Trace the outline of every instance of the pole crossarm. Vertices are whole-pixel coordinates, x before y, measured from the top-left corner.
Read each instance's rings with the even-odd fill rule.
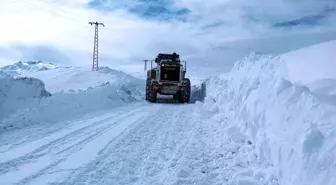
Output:
[[[92,24],[99,25],[103,25],[101,26],[105,27],[104,23],[94,22],[89,22],[90,25],[94,25]]]

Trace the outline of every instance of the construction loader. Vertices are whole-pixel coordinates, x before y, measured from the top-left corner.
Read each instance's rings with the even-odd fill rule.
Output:
[[[179,54],[174,53],[172,54],[168,54],[160,53],[154,60],[150,60],[151,64],[151,69],[147,70],[146,89],[146,95],[145,99],[150,102],[157,102],[157,94],[164,95],[173,95],[173,99],[176,100],[180,103],[190,103],[191,85],[190,80],[186,76],[186,61],[181,62]],[[152,61],[154,61],[156,66],[153,67]]]

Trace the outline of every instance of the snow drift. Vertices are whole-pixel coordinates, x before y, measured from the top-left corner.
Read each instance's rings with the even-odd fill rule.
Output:
[[[331,185],[336,184],[336,163],[336,128],[335,124],[336,118],[336,107],[325,101],[323,101],[306,87],[301,85],[295,84],[290,81],[290,70],[286,64],[283,57],[278,56],[250,54],[250,56],[241,61],[236,63],[231,72],[226,77],[212,77],[206,82],[207,86],[207,96],[203,106],[208,111],[214,112],[213,120],[221,123],[226,120],[228,130],[235,131],[229,133],[233,135],[236,133],[243,133],[243,136],[239,135],[238,140],[243,142],[247,141],[251,141],[255,147],[255,152],[259,163],[276,167],[279,180],[279,184],[286,185],[306,184],[313,185]],[[320,47],[324,47],[323,43]]]
[[[46,84],[41,80],[34,77],[20,77],[20,75],[13,77],[1,72],[0,79],[0,106],[1,110],[0,117],[0,132],[11,129],[22,128],[22,127],[44,123],[52,124],[60,121],[79,117],[86,114],[90,114],[95,112],[112,108],[141,100],[143,100],[144,84],[143,80],[138,79],[126,74],[107,68],[103,68],[98,72],[87,71],[78,69],[69,71],[70,68],[58,68],[50,70],[43,71],[45,78],[56,77],[61,81],[48,80]],[[86,74],[96,75],[95,84],[92,80],[85,84],[78,84],[79,86],[71,86],[70,81],[84,81]],[[56,84],[60,85],[56,88],[50,88],[54,91],[50,93],[48,88]],[[69,75],[57,74],[60,71],[67,71]],[[42,74],[39,71],[34,73],[37,77]],[[22,71],[20,68],[15,71]],[[68,81],[68,76],[72,78]]]
[[[34,78],[14,78],[5,74],[0,71],[0,119],[7,115],[11,113],[16,109],[21,106],[22,102],[28,101],[31,99],[38,99],[52,95],[45,89],[44,84],[41,80]]]

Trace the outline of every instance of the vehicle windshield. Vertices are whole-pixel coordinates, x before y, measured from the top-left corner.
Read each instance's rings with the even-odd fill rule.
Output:
[[[173,62],[173,60],[171,59],[161,59],[160,62],[169,63],[169,62]]]

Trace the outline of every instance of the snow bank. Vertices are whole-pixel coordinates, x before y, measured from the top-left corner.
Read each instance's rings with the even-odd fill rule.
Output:
[[[92,72],[90,67],[86,68],[69,66],[57,65],[51,63],[47,63],[40,61],[36,62],[20,62],[0,68],[1,71],[12,76],[19,77],[32,77],[40,79],[45,83],[46,89],[53,94],[53,93],[60,92],[77,91],[86,90],[90,88],[98,87],[108,82],[111,83],[118,83],[122,84],[126,82],[131,80],[135,81],[139,79],[132,76],[122,72],[105,67],[100,67],[99,72],[93,71]]]
[[[45,88],[44,84],[41,80],[34,78],[14,78],[5,74],[1,72],[0,73],[0,119],[11,113],[16,109],[21,106],[22,103],[31,99],[40,99],[44,97],[47,97],[51,95]]]
[[[71,83],[67,84],[65,79],[61,82],[57,82],[48,81],[49,85],[57,83],[65,87],[60,86],[60,91],[54,91],[52,95],[48,92],[50,90],[44,86],[44,82],[38,79],[30,77],[20,77],[14,78],[2,72],[0,74],[0,106],[1,110],[0,115],[0,132],[11,129],[21,128],[27,126],[44,123],[51,124],[64,120],[75,118],[80,116],[98,111],[112,108],[141,100],[143,100],[144,94],[144,81],[135,78],[129,75],[105,68],[98,72],[92,72],[92,75],[97,75],[97,83],[93,84],[93,80],[87,80],[91,82],[81,86],[79,88],[75,86],[76,82],[87,79],[84,74],[90,72],[74,73],[71,74],[74,85],[73,89]],[[61,74],[58,76],[56,71],[48,70],[49,72],[44,75],[53,74],[61,79],[68,77]],[[51,77],[47,75],[45,78]]]
[[[47,123],[50,124],[65,120],[74,118],[82,115],[96,112],[96,111],[108,109],[134,102],[142,99],[142,91],[137,91],[139,90],[135,87],[124,85],[107,84],[100,87],[88,89],[87,91],[70,93],[69,91],[65,93],[61,92],[53,94],[52,97],[44,99],[25,101],[26,102],[21,101],[21,106],[14,112],[0,121],[3,123],[2,128],[8,128],[8,126],[15,128],[19,128],[35,124]]]
[[[227,134],[231,134],[233,139],[239,142],[252,141],[260,164],[273,165],[278,169],[279,184],[284,185],[309,184],[310,185],[331,185],[336,184],[336,163],[336,128],[335,124],[336,120],[336,107],[325,103],[315,96],[307,87],[296,85],[287,80],[289,77],[289,72],[284,62],[281,57],[265,56],[260,56],[252,53],[250,56],[235,64],[230,74],[225,77],[211,77],[207,82],[207,96],[203,106],[209,112],[214,112],[213,120],[221,123],[226,120],[228,130]]]

